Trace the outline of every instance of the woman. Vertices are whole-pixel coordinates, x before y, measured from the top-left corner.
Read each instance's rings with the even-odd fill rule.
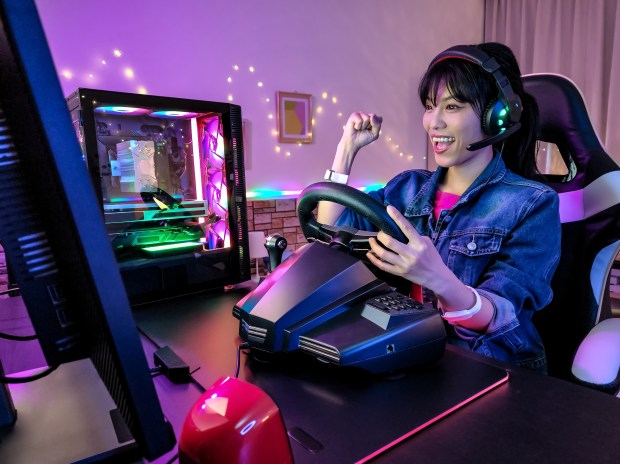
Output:
[[[457,46],[443,52],[432,61],[419,86],[419,96],[425,108],[423,124],[432,144],[437,171],[412,170],[401,173],[371,195],[387,206],[387,211],[409,240],[404,244],[380,231],[370,242],[369,260],[380,269],[405,278],[431,292],[447,324],[450,341],[499,360],[541,371],[547,371],[544,348],[532,322],[533,313],[547,305],[552,297],[550,282],[560,257],[560,225],[557,193],[534,180],[538,175],[535,164],[537,109],[535,100],[524,92],[518,64],[511,50],[502,44],[488,43],[475,46]],[[331,169],[325,176],[335,181],[346,182],[358,150],[379,137],[382,119],[375,114],[353,113],[348,120]],[[320,202],[318,219],[322,223],[352,226],[371,231],[374,227],[364,218],[337,204]]]

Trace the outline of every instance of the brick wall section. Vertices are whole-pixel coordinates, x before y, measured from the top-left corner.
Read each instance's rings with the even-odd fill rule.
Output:
[[[296,210],[297,204],[297,199],[283,199],[281,200],[266,200],[248,201],[247,205],[248,213],[248,231],[264,231],[266,236],[275,233],[279,233],[287,240],[288,244],[287,250],[293,251],[307,242],[300,228]]]
[[[247,201],[248,225],[248,231],[264,231],[266,236],[277,232],[287,240],[287,251],[292,252],[296,249],[307,243],[307,241],[300,228],[296,210],[297,206],[297,199],[267,200]],[[255,264],[253,260],[251,263],[251,272],[255,273]],[[260,273],[263,274],[263,263],[259,262]]]

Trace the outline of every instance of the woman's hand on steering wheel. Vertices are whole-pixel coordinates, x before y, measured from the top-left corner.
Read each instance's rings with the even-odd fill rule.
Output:
[[[408,243],[403,243],[383,232],[379,232],[376,238],[369,238],[370,250],[367,255],[370,262],[378,268],[391,274],[399,276],[433,290],[437,287],[437,281],[452,274],[445,265],[434,245],[429,237],[420,235],[415,229],[394,206],[387,206],[387,212],[408,239]]]

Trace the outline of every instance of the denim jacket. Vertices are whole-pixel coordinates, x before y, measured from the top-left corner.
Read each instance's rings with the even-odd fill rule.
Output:
[[[497,154],[493,160],[450,210],[444,210],[436,222],[433,216],[433,203],[438,183],[446,171],[443,167],[434,172],[420,170],[407,171],[395,176],[383,189],[368,193],[383,204],[395,206],[421,234],[431,238],[444,262],[463,283],[475,288],[493,304],[495,312],[485,333],[480,333],[461,326],[447,326],[450,341],[487,356],[540,371],[546,371],[546,361],[543,344],[532,322],[534,312],[545,307],[552,299],[551,280],[560,258],[561,228],[559,214],[559,200],[556,192],[542,184],[520,177],[507,169],[501,157]],[[368,220],[347,209],[338,220],[338,225],[349,225],[361,230],[377,230]]]

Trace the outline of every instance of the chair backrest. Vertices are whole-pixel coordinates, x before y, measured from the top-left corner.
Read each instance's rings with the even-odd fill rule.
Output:
[[[554,294],[552,303],[534,316],[534,322],[541,335],[546,348],[550,375],[571,379],[570,368],[579,343],[598,322],[612,316],[608,289],[609,271],[620,248],[620,167],[605,151],[590,121],[584,100],[578,87],[568,78],[555,74],[532,74],[523,77],[526,92],[535,98],[539,106],[540,118],[538,140],[555,144],[569,171],[568,176],[546,175],[546,183],[559,193],[562,228],[562,256],[552,283]]]

